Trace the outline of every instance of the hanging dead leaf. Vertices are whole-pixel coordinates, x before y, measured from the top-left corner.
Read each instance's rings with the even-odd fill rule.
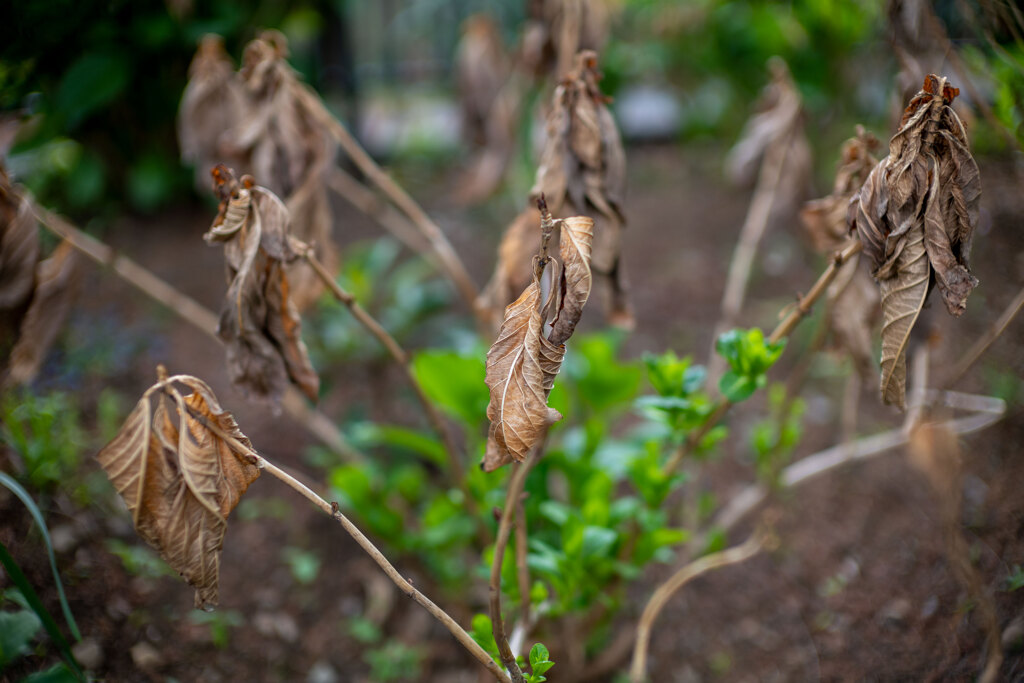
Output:
[[[533,275],[530,263],[531,255],[536,253],[539,242],[537,229],[541,216],[535,206],[522,211],[507,229],[499,245],[498,258],[493,275],[479,297],[478,306],[483,310],[490,312],[496,331],[500,321],[494,320],[515,297],[517,292],[522,292],[528,285]]]
[[[220,213],[204,239],[211,243],[223,243],[229,286],[220,315],[218,334],[226,343],[228,370],[234,384],[256,396],[279,402],[289,380],[300,388],[313,401],[318,400],[319,380],[310,363],[305,346],[301,339],[301,321],[290,298],[289,280],[283,266],[297,258],[296,248],[289,233],[290,221],[287,208],[270,190],[255,185],[250,176],[238,183],[229,169],[219,165],[214,170],[214,178],[221,201]]]
[[[209,34],[203,37],[189,68],[189,78],[179,106],[177,125],[178,140],[182,161],[195,166],[195,187],[205,190],[208,186],[207,169],[219,162],[238,168],[246,166],[246,160],[226,139],[227,132],[237,126],[248,106],[247,96],[234,70],[234,65],[224,48],[223,40],[220,36]]]
[[[73,302],[76,289],[78,259],[71,244],[65,240],[55,250],[52,255],[38,264],[36,268],[36,286],[28,309],[22,321],[18,340],[11,352],[9,373],[6,381],[22,384],[30,383],[38,373],[61,329]]]
[[[971,240],[977,221],[981,179],[969,149],[964,127],[950,105],[959,93],[946,79],[929,74],[921,91],[912,99],[905,112],[899,131],[891,138],[889,156],[874,168],[851,207],[851,221],[857,230],[880,286],[883,314],[882,394],[883,402],[904,405],[906,376],[905,355],[911,332],[927,296],[930,281],[937,285],[949,314],[959,316],[964,311],[968,295],[978,282],[966,269]]]
[[[162,375],[159,382],[146,391],[114,439],[96,457],[130,510],[136,531],[196,590],[195,607],[205,608],[217,605],[220,555],[229,514],[250,484],[258,477],[257,455],[230,413],[221,408],[209,385],[187,374],[168,378]],[[192,392],[183,397],[174,384],[184,384]]]
[[[611,324],[628,329],[633,327],[634,321],[628,297],[628,284],[621,258],[621,249],[625,219],[622,211],[626,174],[625,155],[617,127],[607,105],[607,99],[600,91],[596,52],[585,50],[577,55],[575,68],[567,74],[554,93],[552,107],[547,119],[547,136],[531,195],[533,201],[544,195],[553,213],[586,214],[595,220],[592,260],[591,264],[597,285],[605,291],[606,317]]]
[[[560,414],[547,406],[547,400],[561,365],[565,351],[564,343],[572,334],[589,295],[591,280],[589,261],[593,234],[593,219],[579,216],[555,221],[542,203],[541,224],[542,232],[540,254],[533,258],[533,279],[518,299],[507,307],[498,336],[487,355],[486,382],[491,393],[487,413],[490,423],[487,448],[482,466],[487,472],[514,461],[523,461],[534,446],[542,440],[549,426],[562,418]],[[560,238],[562,264],[550,259],[550,290],[546,301],[541,304],[541,279],[548,261],[547,252],[550,238],[556,227],[562,234]]]
[[[871,152],[879,145],[878,140],[861,126],[857,126],[857,135],[844,143],[832,193],[826,197],[806,203],[800,213],[803,224],[819,253],[830,254],[842,249],[850,239],[850,228],[847,219],[850,202],[877,163]],[[859,373],[866,378],[873,366],[871,332],[880,315],[879,294],[871,277],[861,265],[859,254],[844,263],[827,292],[829,324],[839,346],[850,354]]]
[[[29,202],[20,189],[11,183],[4,169],[0,165],[0,386],[31,382],[36,376],[64,321],[72,303],[77,262],[70,244],[62,242],[51,256],[41,261],[38,227]]]

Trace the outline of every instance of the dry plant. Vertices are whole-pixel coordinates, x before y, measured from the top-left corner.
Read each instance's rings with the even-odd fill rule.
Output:
[[[270,190],[284,199],[293,217],[295,237],[316,247],[319,258],[333,269],[338,259],[331,238],[332,219],[328,198],[327,174],[334,164],[338,147],[320,119],[313,115],[297,95],[298,78],[287,62],[288,51],[286,38],[276,31],[266,31],[246,46],[241,71],[231,72],[231,63],[216,35],[204,37],[190,70],[190,77],[179,111],[179,136],[183,160],[204,164],[203,169],[219,161],[260,178]],[[294,288],[294,300],[300,312],[312,304],[323,290],[320,280],[305,262],[295,262],[288,265],[289,276]]]
[[[590,50],[577,54],[575,66],[555,90],[547,123],[547,137],[531,194],[533,202],[544,196],[552,214],[585,214],[595,220],[592,265],[596,284],[606,290],[606,312],[608,321],[615,326],[630,328],[635,324],[628,298],[624,266],[620,257],[625,221],[623,210],[626,174],[626,160],[618,130],[598,86],[597,55]],[[536,211],[531,208],[520,214],[503,237],[494,274],[481,299],[481,308],[489,310],[493,318],[528,283],[531,275],[524,265],[537,244],[531,240],[530,227],[536,220]]]
[[[906,109],[899,129],[890,141],[889,154],[872,171],[851,207],[851,224],[857,231],[880,287],[883,312],[881,394],[883,402],[904,408],[906,388],[906,353],[912,332],[932,286],[937,285],[948,313],[958,317],[965,309],[967,296],[978,282],[967,270],[972,235],[977,224],[980,183],[978,168],[970,152],[964,127],[951,105],[959,91],[945,79],[930,74]]]
[[[714,353],[715,340],[724,332],[737,324],[742,309],[758,246],[769,226],[781,219],[789,219],[807,196],[810,183],[811,163],[810,147],[805,132],[802,100],[784,60],[776,57],[769,61],[770,82],[765,86],[757,106],[758,111],[747,123],[740,140],[730,152],[726,163],[728,175],[737,184],[747,184],[757,178],[755,190],[732,257],[722,298],[720,317],[714,329],[708,364],[708,386],[715,386],[725,368],[724,361]]]
[[[4,168],[0,165],[0,355],[0,386],[28,383],[35,377],[56,337],[73,302],[77,267],[75,255],[67,242],[63,242],[47,257],[43,258],[37,222],[28,199],[10,181]]]
[[[590,293],[592,278],[590,263],[594,221],[590,218],[579,216],[554,220],[541,199],[539,203],[542,235],[539,253],[533,259],[533,279],[517,300],[506,308],[498,337],[487,354],[486,381],[491,393],[487,413],[490,424],[487,447],[482,467],[487,472],[514,461],[523,462],[532,448],[539,443],[549,426],[561,419],[561,414],[547,406],[547,399],[561,365],[565,350],[564,344],[574,331]],[[548,257],[548,243],[555,229],[560,232],[560,263]],[[547,299],[542,302],[541,279],[550,263],[550,276]]]
[[[236,181],[232,172],[221,164],[212,171],[220,204],[218,215],[204,239],[210,244],[223,244],[229,285],[220,314],[217,333],[226,344],[228,373],[234,385],[247,394],[279,403],[288,382],[295,384],[314,402],[318,399],[319,379],[311,365],[301,335],[301,322],[292,299],[292,288],[285,267],[298,259],[297,244],[292,242],[290,212],[278,197],[266,188],[257,186],[250,175]]]
[[[601,52],[607,42],[614,11],[614,3],[603,0],[528,0],[526,25],[523,36],[521,58],[525,67],[534,73],[536,78],[544,78],[550,75],[558,78],[567,73],[574,67],[574,59],[579,51],[586,50]]]
[[[401,590],[437,618],[470,653],[500,681],[510,681],[488,654],[446,613],[403,578],[373,544],[338,509],[337,503],[328,503],[301,482],[272,464],[256,452],[229,412],[222,408],[210,388],[201,379],[188,375],[168,376],[162,365],[158,367],[158,381],[145,392],[115,438],[96,456],[132,513],[136,530],[196,591],[195,606],[210,609],[218,602],[219,556],[227,526],[227,518],[248,487],[264,470],[286,483],[338,521]],[[192,392],[184,396],[174,385],[182,384]]]

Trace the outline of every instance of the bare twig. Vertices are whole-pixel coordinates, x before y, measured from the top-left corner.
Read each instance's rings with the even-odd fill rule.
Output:
[[[524,683],[522,673],[517,664],[515,654],[510,647],[505,631],[501,608],[501,577],[504,554],[509,538],[519,499],[522,493],[526,477],[537,457],[538,449],[534,449],[525,462],[515,464],[508,485],[505,503],[500,520],[496,538],[489,583],[492,630],[502,662],[508,670],[513,681],[517,683]]]
[[[479,319],[481,314],[476,305],[478,290],[452,246],[443,232],[410,195],[384,171],[377,164],[342,124],[325,107],[319,97],[309,87],[295,81],[294,94],[311,115],[322,124],[355,164],[412,222],[424,237],[462,298]]]
[[[660,612],[672,595],[688,582],[711,570],[745,561],[759,552],[766,543],[765,531],[757,530],[743,544],[721,551],[707,555],[688,564],[675,573],[670,579],[658,587],[645,607],[637,627],[636,640],[630,672],[630,683],[643,683],[646,677],[646,660],[652,627]]]
[[[1005,330],[1024,306],[1024,288],[1022,288],[993,324],[986,331],[970,348],[953,367],[948,377],[943,383],[944,387],[949,388],[956,384],[960,379],[987,350],[991,345]]]
[[[333,168],[327,176],[327,183],[331,190],[346,200],[364,214],[374,220],[412,251],[423,255],[444,274],[444,268],[432,250],[428,241],[415,227],[408,218],[351,175],[339,168]]]
[[[32,210],[38,222],[52,232],[66,240],[77,250],[102,266],[109,268],[121,278],[151,298],[165,306],[219,343],[221,342],[216,333],[218,318],[214,313],[129,258],[119,253],[113,248],[79,229],[66,220],[33,201]],[[332,450],[353,461],[366,461],[367,457],[350,444],[330,419],[318,410],[309,407],[306,400],[294,386],[289,385],[281,405],[289,415],[303,426],[319,441]]]
[[[524,629],[524,638],[530,626],[531,614],[531,584],[529,568],[527,563],[528,559],[528,534],[526,514],[522,494],[516,504],[515,541],[515,555],[518,585],[520,593],[520,619]]]
[[[302,245],[299,250],[301,254],[332,293],[336,299],[347,307],[355,319],[375,337],[385,348],[402,369],[421,404],[431,424],[444,443],[448,454],[452,477],[460,486],[464,486],[464,467],[462,462],[461,453],[440,413],[427,396],[412,369],[409,355],[387,331],[356,301],[354,296],[343,288],[316,257],[312,248],[307,245]],[[466,501],[473,500],[467,496]]]
[[[501,683],[511,683],[509,678],[492,659],[454,619],[413,586],[409,581],[402,576],[388,560],[374,545],[338,508],[336,503],[329,503],[314,492],[303,483],[274,465],[261,456],[257,456],[257,464],[263,469],[293,488],[338,522],[396,585],[402,592],[423,607],[447,628],[461,645],[467,650]],[[232,446],[243,446],[236,441]]]

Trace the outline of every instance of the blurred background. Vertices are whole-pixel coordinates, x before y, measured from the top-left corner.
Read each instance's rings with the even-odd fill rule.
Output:
[[[322,483],[424,590],[468,627],[486,607],[485,566],[458,498],[435,486],[437,443],[424,440],[423,420],[398,368],[339,305],[325,296],[303,316],[304,336],[322,380],[321,409],[365,461],[323,447],[291,417],[248,402],[230,387],[221,348],[105,271],[88,266],[66,326],[32,384],[6,390],[0,402],[0,467],[24,485],[48,519],[53,545],[84,640],[74,654],[98,679],[116,681],[479,681],[478,669],[417,606],[406,604],[334,524],[269,482],[259,482],[235,512],[223,552],[221,609],[209,614],[191,610],[191,590],[139,539],[92,455],[111,438],[160,363],[206,378],[260,450]],[[784,190],[757,255],[742,324],[770,328],[828,262],[796,222],[802,202],[830,193],[843,142],[862,124],[886,145],[925,65],[949,75],[983,176],[983,204],[972,264],[982,283],[961,321],[928,312],[930,333],[942,342],[932,365],[949,366],[990,325],[1024,283],[1024,195],[1020,191],[1020,145],[1024,140],[1024,20],[1016,3],[984,0],[857,2],[853,0],[589,0],[579,46],[597,49],[601,84],[624,140],[629,167],[623,259],[629,266],[636,328],[613,332],[588,309],[551,402],[570,418],[552,434],[549,475],[568,491],[582,452],[611,478],[586,494],[607,504],[647,455],[665,452],[664,438],[633,401],[645,390],[643,353],[673,350],[703,362],[718,315],[726,270],[755,189],[756,172],[740,173],[733,150],[773,105],[771,57],[781,58],[801,103],[795,121],[808,144],[807,175]],[[545,134],[544,114],[565,67],[540,0],[32,0],[0,5],[0,148],[8,172],[39,200],[215,311],[224,293],[222,254],[200,242],[217,209],[203,169],[181,160],[176,122],[191,63],[202,36],[217,33],[237,68],[246,44],[268,28],[286,36],[290,63],[364,146],[443,228],[480,287],[491,275],[502,233],[527,204]],[[891,454],[786,497],[781,548],[674,600],[652,642],[652,681],[971,679],[984,660],[985,634],[972,618],[973,604],[945,563],[945,532],[933,493],[901,455]],[[341,250],[338,278],[417,359],[416,371],[466,437],[473,465],[484,443],[483,340],[450,287],[431,266],[340,197],[332,197],[334,236]],[[1007,419],[968,443],[963,491],[971,557],[997,601],[1010,675],[1023,675],[1024,531],[1022,524],[1024,357],[1019,324],[1003,335],[961,388],[1007,400]],[[836,443],[851,362],[827,350],[802,370],[788,352],[778,367],[808,376],[796,422],[764,426],[779,400],[764,395],[734,411],[729,427],[739,437],[710,450],[689,476],[687,513],[702,521],[760,473]],[[44,544],[17,498],[0,489],[0,538],[58,615]],[[634,583],[616,584],[615,607],[582,647],[591,663],[612,641],[612,627],[635,615],[669,565],[613,569]],[[27,680],[58,660],[41,635],[16,658],[0,659],[0,682]],[[892,429],[903,419],[878,403],[873,375],[860,396],[860,434]],[[562,661],[549,679],[615,681],[623,667],[594,671]],[[791,338],[791,348],[805,350],[814,344],[820,315]],[[1,614],[20,613],[6,576]],[[548,642],[572,641],[572,620]],[[483,500],[502,501],[492,479]]]

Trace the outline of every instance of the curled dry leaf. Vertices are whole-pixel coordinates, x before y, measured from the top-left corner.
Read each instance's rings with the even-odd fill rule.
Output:
[[[877,162],[871,153],[880,145],[875,137],[858,125],[857,135],[844,143],[832,193],[826,197],[808,202],[800,212],[800,217],[815,246],[820,253],[829,254],[842,249],[850,239],[850,229],[846,218],[851,199],[862,185]],[[827,292],[829,324],[840,347],[850,354],[859,373],[865,377],[873,370],[871,332],[880,315],[879,295],[871,277],[861,265],[858,255],[844,263]]]
[[[487,414],[490,421],[487,447],[482,467],[487,472],[514,461],[523,461],[531,449],[541,441],[549,426],[561,419],[561,414],[547,406],[547,400],[561,365],[565,350],[564,342],[569,338],[579,320],[591,287],[590,258],[594,222],[588,217],[574,217],[555,222],[547,213],[542,220],[542,227],[549,231],[558,226],[562,234],[560,240],[561,265],[551,260],[549,295],[543,305],[541,301],[541,279],[547,260],[547,238],[542,238],[540,255],[535,257],[533,279],[517,300],[508,306],[497,338],[487,354],[486,381],[491,394]]]
[[[978,282],[966,269],[971,241],[978,218],[980,178],[976,163],[970,153],[964,126],[950,105],[959,92],[944,79],[931,74],[907,107],[899,130],[890,141],[889,154],[872,171],[851,207],[851,222],[857,230],[880,287],[883,313],[881,394],[884,402],[904,406],[906,379],[906,353],[910,335],[933,282],[938,287],[948,313],[958,317],[965,309],[967,296]]]
[[[70,244],[61,243],[50,257],[40,261],[41,252],[37,224],[28,201],[17,187],[11,184],[4,169],[0,166],[0,380],[0,384],[28,383],[36,376],[66,317],[73,299],[77,261]]]
[[[246,160],[226,142],[226,134],[238,124],[247,108],[247,99],[241,83],[234,70],[234,64],[224,49],[223,38],[210,34],[203,37],[189,68],[189,79],[180,102],[177,123],[178,139],[182,161],[195,165],[195,186],[205,190],[208,186],[207,170],[216,163],[223,163],[237,168],[245,166]]]
[[[220,315],[218,335],[226,344],[229,375],[236,386],[259,397],[279,401],[289,381],[295,384],[313,401],[317,400],[320,382],[310,363],[305,345],[301,339],[301,320],[290,298],[291,287],[283,265],[298,258],[290,233],[289,212],[279,198],[266,188],[256,186],[248,175],[238,183],[230,170],[220,165],[214,169],[215,184],[221,200],[220,212],[204,239],[210,243],[223,243],[229,286]]]
[[[220,553],[227,526],[227,517],[249,485],[260,475],[255,452],[230,413],[222,409],[209,386],[194,376],[183,375],[167,378],[162,375],[159,382],[146,391],[114,439],[100,451],[96,457],[127,506],[138,534],[157,551],[195,590],[195,607],[205,608],[217,605]],[[183,396],[174,383],[185,385],[192,392]]]
[[[539,243],[539,236],[536,228],[541,218],[539,211],[533,206],[518,214],[503,236],[498,251],[498,258],[493,275],[479,297],[478,308],[490,312],[494,318],[516,297],[516,293],[524,290],[532,280],[533,274],[531,255],[536,253]],[[496,327],[499,321],[493,320]]]
[[[625,222],[621,206],[625,192],[626,164],[625,155],[617,127],[607,105],[607,100],[598,87],[597,56],[593,51],[585,50],[577,54],[575,67],[556,88],[547,122],[547,136],[531,195],[533,201],[544,195],[553,214],[586,214],[595,220],[592,263],[600,287],[606,291],[608,321],[619,327],[632,328],[634,321],[628,298],[628,286],[621,258],[621,247]]]
[[[747,122],[739,140],[730,151],[726,163],[727,174],[732,182],[741,186],[748,186],[757,179],[759,188],[771,182],[772,186],[772,222],[790,219],[803,200],[808,197],[811,183],[812,156],[804,125],[803,101],[786,63],[780,58],[769,59],[770,80],[759,97],[757,111]]]

